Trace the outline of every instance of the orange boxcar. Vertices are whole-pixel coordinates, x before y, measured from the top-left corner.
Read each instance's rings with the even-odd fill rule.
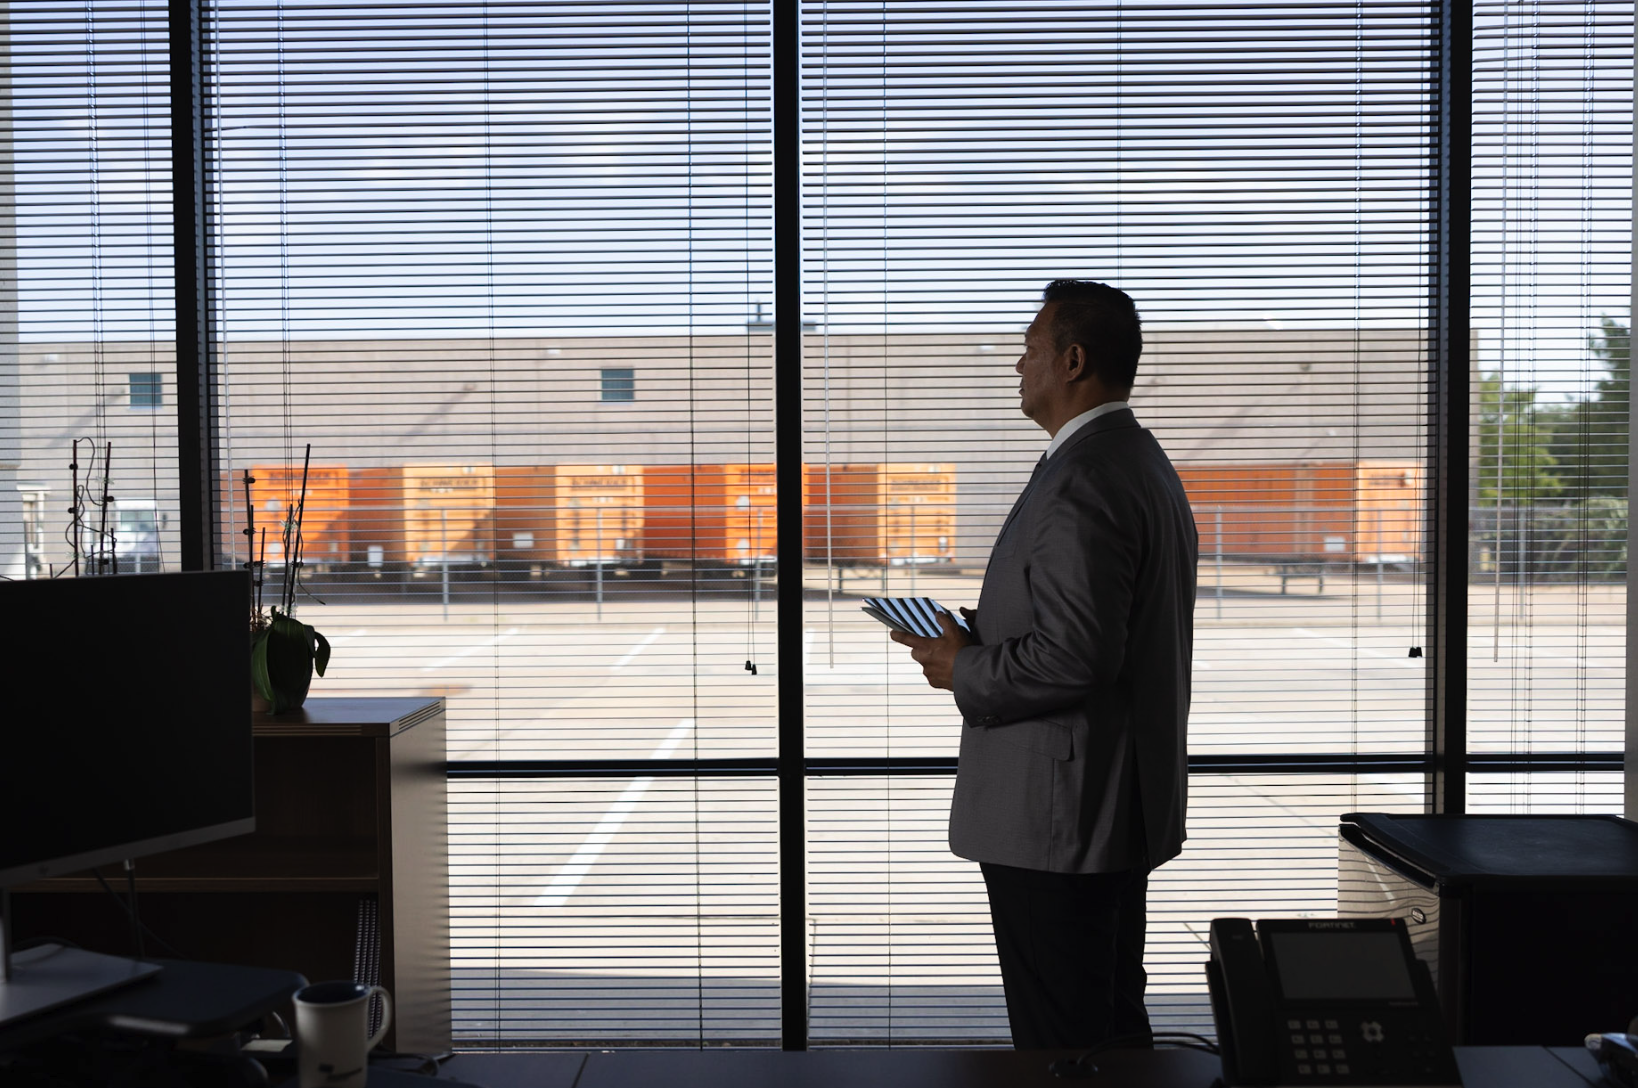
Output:
[[[351,532],[354,556],[371,566],[433,566],[446,561],[455,564],[488,564],[494,560],[495,472],[490,464],[427,463],[355,470],[352,475],[352,509]]]
[[[1219,554],[1250,559],[1408,562],[1415,556],[1419,541],[1422,467],[1411,460],[1233,465],[1178,465],[1178,471],[1195,513],[1202,555]]]
[[[514,565],[570,567],[597,563],[629,565],[641,560],[644,469],[639,466],[611,465],[547,465],[504,467],[497,470],[496,548],[499,559]]]
[[[504,563],[540,565],[557,563],[556,536],[556,466],[504,466],[496,469],[496,555]]]
[[[777,539],[775,466],[771,464],[721,464],[689,466],[647,466],[644,470],[644,507],[643,544],[645,557],[654,560],[681,560],[715,566],[742,566],[775,559]]]
[[[633,565],[643,558],[643,517],[644,469],[640,466],[612,465],[557,465],[556,470],[556,512],[553,542],[559,565],[574,567],[596,564]]]
[[[807,465],[804,471],[804,539],[807,560],[842,565],[916,565],[953,562],[955,553],[955,470],[952,464],[872,463],[823,466]]]
[[[1359,528],[1355,552],[1358,559],[1365,562],[1408,563],[1419,558],[1425,515],[1425,469],[1421,463],[1409,461],[1373,461],[1358,462],[1356,493],[1359,512]]]
[[[245,555],[246,539],[243,532],[247,525],[254,529],[254,556],[274,568],[286,564],[282,533],[290,512],[302,495],[302,466],[251,465],[250,510],[246,509],[244,473],[240,470],[223,474],[223,528],[229,536],[228,554]],[[302,519],[302,560],[307,566],[322,569],[347,563],[352,555],[350,528],[350,478],[345,465],[326,464],[308,466],[306,495]],[[265,529],[265,556],[261,546]]]

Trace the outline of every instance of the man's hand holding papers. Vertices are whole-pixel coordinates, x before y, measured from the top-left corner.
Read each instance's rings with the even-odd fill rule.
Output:
[[[973,642],[970,624],[974,614],[966,608],[961,608],[961,616],[956,616],[929,598],[868,598],[863,608],[889,627],[892,640],[910,648],[913,659],[922,666],[924,675],[931,687],[953,691],[953,664],[958,651]]]
[[[923,597],[889,598],[874,597],[865,599],[861,609],[894,630],[923,637],[936,638],[941,634],[942,629],[937,618],[938,614],[951,615],[948,609],[931,598]],[[962,629],[969,629],[966,620],[955,618]]]

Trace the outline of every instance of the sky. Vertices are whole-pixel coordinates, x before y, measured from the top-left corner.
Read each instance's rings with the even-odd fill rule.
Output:
[[[828,2],[804,5],[804,320],[831,331],[1015,330],[1027,321],[1044,280],[1070,273],[1115,281],[1138,297],[1151,327],[1252,320],[1327,327],[1418,326],[1424,322],[1428,207],[1426,10],[1414,3],[1180,8],[1154,0],[1099,9],[1049,0],[1036,20],[953,4]],[[721,2],[564,6],[529,3],[373,6],[224,0],[216,26],[219,283],[225,336],[267,338],[736,332],[773,298],[767,5]],[[1479,4],[1475,45],[1474,314],[1486,371],[1501,367],[1560,396],[1585,381],[1587,336],[1602,313],[1625,318],[1631,293],[1632,3]],[[22,336],[25,340],[154,339],[170,336],[163,4],[146,0],[73,8],[13,4],[13,123]]]

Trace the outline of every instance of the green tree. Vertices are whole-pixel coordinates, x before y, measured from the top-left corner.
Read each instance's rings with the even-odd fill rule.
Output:
[[[1545,410],[1536,406],[1537,390],[1532,387],[1505,387],[1497,374],[1485,374],[1479,379],[1478,398],[1479,409],[1477,490],[1481,501],[1495,502],[1499,484],[1502,501],[1524,505],[1558,497],[1565,485],[1554,469],[1557,463],[1549,449],[1551,430],[1541,418]]]
[[[1598,333],[1588,339],[1588,347],[1603,366],[1604,374],[1588,397],[1563,408],[1551,422],[1553,431],[1548,450],[1555,463],[1554,472],[1563,482],[1563,496],[1579,501],[1593,496],[1626,497],[1628,486],[1628,460],[1630,357],[1630,328],[1609,317],[1602,317]]]

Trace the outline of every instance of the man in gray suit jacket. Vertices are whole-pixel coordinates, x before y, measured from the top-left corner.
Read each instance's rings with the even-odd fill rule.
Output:
[[[1198,537],[1183,486],[1163,450],[1126,405],[1141,351],[1140,319],[1128,295],[1089,280],[1049,283],[1019,360],[1021,409],[1053,438],[995,540],[969,638],[947,617],[937,640],[899,634],[934,687],[952,690],[964,720],[950,823],[951,850],[980,864],[987,885],[1013,1040],[1018,1048],[1079,1048],[1121,1036],[1149,1037],[1142,959],[1148,872],[1179,853],[1184,837],[1186,754]]]

